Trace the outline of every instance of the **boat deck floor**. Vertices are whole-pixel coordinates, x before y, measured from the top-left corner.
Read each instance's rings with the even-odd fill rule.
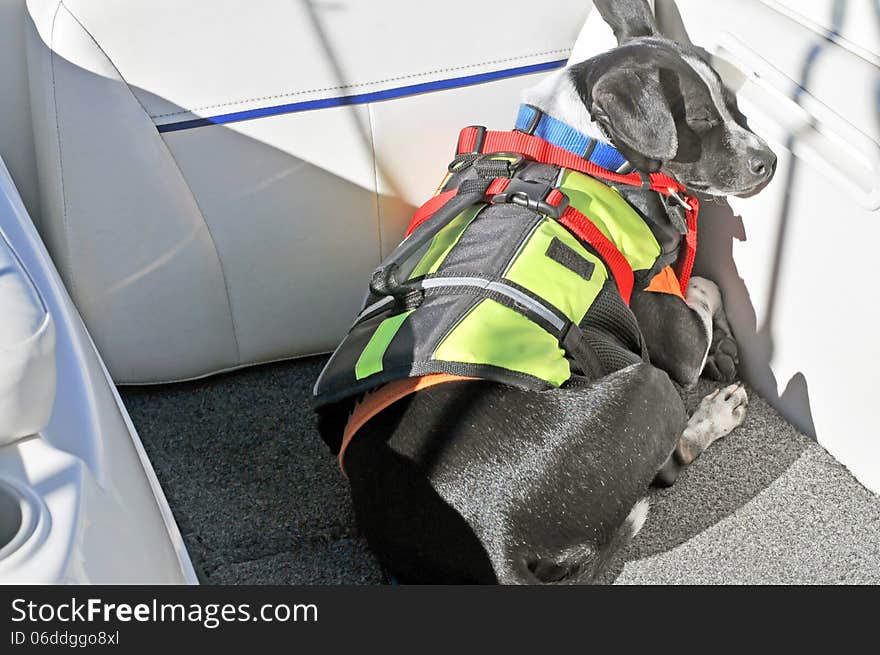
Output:
[[[356,528],[346,483],[315,430],[309,395],[324,358],[314,358],[258,367],[194,382],[156,387],[121,388],[122,396],[152,461],[203,583],[211,584],[382,584],[382,573]],[[701,456],[670,489],[651,493],[651,511],[645,527],[610,570],[604,582],[629,583],[880,583],[880,498],[865,489],[819,445],[800,434],[754,392],[744,424]],[[713,387],[703,381],[685,397],[690,409]]]

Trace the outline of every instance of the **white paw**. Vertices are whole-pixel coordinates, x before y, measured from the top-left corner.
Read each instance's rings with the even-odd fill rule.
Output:
[[[713,441],[728,434],[743,422],[748,402],[748,395],[742,383],[735,383],[722,389],[718,389],[704,398],[688,423],[703,432],[712,440],[704,445],[708,446]]]

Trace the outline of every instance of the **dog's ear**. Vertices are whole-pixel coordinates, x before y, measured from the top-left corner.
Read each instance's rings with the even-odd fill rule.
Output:
[[[594,5],[604,20],[612,29],[619,45],[632,38],[644,36],[654,36],[659,34],[654,15],[647,0],[594,0]]]
[[[646,170],[657,170],[662,162],[672,159],[678,150],[677,131],[669,104],[663,92],[658,71],[628,67],[613,68],[601,76],[592,89],[591,116],[603,129],[623,155],[639,168]]]

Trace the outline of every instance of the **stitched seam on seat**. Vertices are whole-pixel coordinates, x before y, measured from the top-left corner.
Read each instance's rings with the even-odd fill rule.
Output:
[[[69,294],[76,299],[76,286],[73,259],[72,237],[68,220],[66,191],[64,181],[63,153],[57,97],[55,65],[56,54],[54,47],[54,40],[57,17],[64,3],[59,1],[52,18],[48,46],[52,88],[52,99],[56,133],[56,139],[58,151],[58,170],[61,195],[62,225],[64,236],[64,247],[66,258],[64,265],[67,271],[65,283],[69,288]]]
[[[151,118],[156,119],[185,114],[234,105],[296,96],[322,92],[373,86],[386,83],[426,77],[442,73],[453,72],[536,57],[570,53],[571,48],[544,51],[511,57],[452,67],[443,68],[425,72],[408,74],[368,82],[347,84],[287,92],[278,94],[231,101],[160,114],[150,114]]]
[[[109,55],[91,33],[69,8],[65,5],[64,0],[60,0],[60,4],[70,16],[90,39],[110,64],[123,83],[130,89],[130,85],[121,73],[119,69],[113,62]],[[132,95],[137,103],[148,116],[150,114],[137,97],[132,92]]]
[[[174,164],[183,183],[190,195],[209,236],[216,256],[226,295],[228,312],[236,351],[235,361],[241,362],[241,353],[237,333],[237,328],[234,316],[228,282],[221,256],[209,224],[205,217],[204,213],[197,200],[193,191],[181,169],[179,164],[170,149],[160,135],[157,132],[154,138],[158,138],[169,158]],[[113,68],[135,101],[148,117],[146,109],[133,92],[130,85],[126,82],[118,68],[89,31],[64,4],[63,0],[60,1],[59,9],[62,5],[71,17],[91,40]],[[60,149],[60,130],[59,132],[59,151]],[[53,69],[53,87],[54,85],[54,67]]]

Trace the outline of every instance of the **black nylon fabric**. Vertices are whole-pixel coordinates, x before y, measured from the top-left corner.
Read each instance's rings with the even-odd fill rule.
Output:
[[[516,230],[531,230],[543,219],[533,211],[513,204],[485,206],[444,263],[444,269],[457,261],[451,255],[458,252],[461,266],[458,271],[469,270],[472,274],[489,270],[497,270],[499,262],[507,262],[521,243],[516,239],[527,234]],[[478,172],[470,160],[464,160],[447,181],[442,189],[447,190],[485,186],[489,179]],[[533,162],[526,162],[516,172],[518,177],[530,181],[552,183],[558,175],[559,168]],[[400,279],[407,277],[428,247],[427,242],[405,262],[401,263],[398,270]],[[363,306],[369,306],[384,297],[369,291]],[[429,228],[430,221],[425,221],[409,237],[417,240],[423,231]],[[493,225],[484,225],[483,221],[487,216],[492,219]],[[379,267],[383,266],[395,255],[393,251]],[[482,235],[488,235],[488,240],[482,241]],[[505,167],[511,162],[501,160]],[[461,250],[469,244],[471,249]]]
[[[621,346],[612,335],[598,330],[588,329],[584,331],[585,337],[603,366],[606,375],[624,368],[634,363],[642,361],[641,357]]]
[[[613,281],[609,279],[605,283],[602,289],[581,322],[581,327],[588,328],[592,327],[603,330],[616,336],[625,347],[643,356],[647,356],[647,349],[635,316],[632,311],[621,298]]]
[[[480,300],[474,296],[460,295],[429,295],[424,298],[416,313],[412,314],[400,328],[384,353],[382,372],[357,381],[355,369],[358,359],[378,326],[383,321],[406,310],[398,304],[391,304],[387,309],[355,325],[337,349],[320,376],[316,390],[321,398],[321,404],[342,396],[360,393],[395,378],[408,376],[411,368],[430,361],[435,348],[445,336],[470,310]]]
[[[477,297],[465,295],[438,295],[425,295],[417,311],[410,315],[388,347],[383,358],[384,368],[395,368],[406,362],[422,362],[429,361],[440,342],[479,301]]]
[[[465,232],[454,248],[445,259],[440,269],[444,274],[488,276],[502,272],[517,253],[522,243],[531,232],[543,221],[543,217],[532,210],[513,204],[488,205]],[[527,163],[519,170],[517,176],[528,181],[552,183],[558,174],[558,168],[542,164]]]
[[[649,362],[647,347],[633,312],[623,301],[613,281],[609,278],[579,325],[602,365],[605,375],[640,361]]]

